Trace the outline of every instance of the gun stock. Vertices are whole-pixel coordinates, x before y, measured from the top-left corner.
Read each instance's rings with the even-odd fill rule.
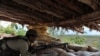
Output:
[[[51,44],[39,46],[33,47],[32,51],[31,52],[31,53],[35,53],[41,50],[47,49],[50,48],[62,46],[66,48],[66,45],[69,43],[62,43],[60,44]],[[67,50],[66,49],[66,51],[67,51]]]

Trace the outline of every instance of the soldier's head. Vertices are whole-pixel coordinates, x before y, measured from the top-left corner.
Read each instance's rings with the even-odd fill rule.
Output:
[[[28,41],[34,42],[34,41],[38,36],[38,34],[36,30],[30,29],[26,32],[26,37],[30,40]]]

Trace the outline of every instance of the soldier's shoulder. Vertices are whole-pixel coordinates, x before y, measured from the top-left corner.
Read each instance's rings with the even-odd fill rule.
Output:
[[[17,36],[14,38],[21,39],[27,41],[28,41],[27,37],[18,35],[19,36]]]

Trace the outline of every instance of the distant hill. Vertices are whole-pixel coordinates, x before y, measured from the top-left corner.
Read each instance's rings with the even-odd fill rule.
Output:
[[[100,41],[100,36],[99,36],[94,35],[96,36],[92,35],[94,36],[87,35],[61,35],[59,36],[54,36],[57,38],[61,39],[62,42],[74,43],[78,44],[77,43],[84,45],[89,45],[100,49],[100,43],[99,45]],[[78,37],[79,37],[79,38],[78,39]]]

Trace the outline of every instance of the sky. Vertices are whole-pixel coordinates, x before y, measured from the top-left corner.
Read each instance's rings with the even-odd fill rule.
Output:
[[[10,24],[11,24],[11,22],[5,21],[0,21],[0,25],[3,25],[1,26],[6,27]]]
[[[79,35],[99,35],[100,37],[100,31],[92,30],[90,32],[90,29],[86,27],[84,27],[84,29],[85,33],[83,34],[79,33]],[[71,30],[67,30],[69,31],[65,33],[67,34],[71,34],[69,35],[74,34],[72,35],[76,34],[75,30],[74,32]]]
[[[84,29],[85,33],[83,34],[78,34],[81,35],[99,35],[100,37],[100,32],[95,30],[91,30],[90,32],[90,29],[86,27],[84,27]],[[12,23],[10,22],[4,21],[0,21],[0,24],[4,26],[5,27],[6,27],[10,24]],[[68,32],[67,30],[65,34],[69,35],[73,35],[77,33],[75,31],[73,32],[72,30],[68,30]]]

